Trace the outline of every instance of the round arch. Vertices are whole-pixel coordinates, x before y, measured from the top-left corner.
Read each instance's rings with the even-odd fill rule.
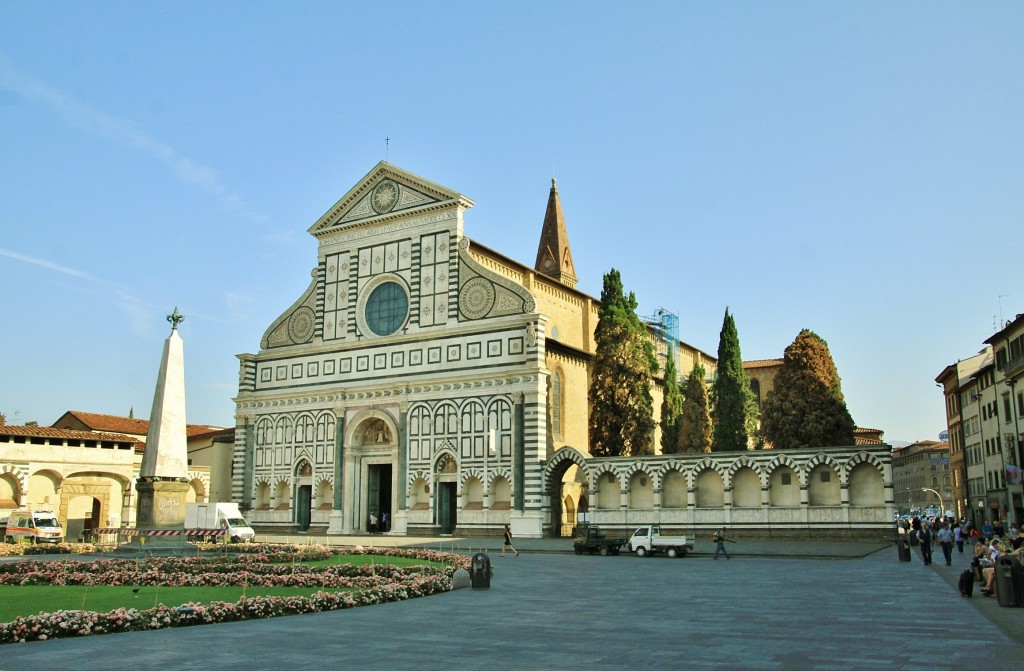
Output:
[[[577,523],[576,515],[580,508],[578,497],[585,496],[589,490],[589,471],[586,457],[578,449],[567,446],[558,450],[543,468],[543,486],[542,507],[547,508],[548,532],[551,536],[567,537],[571,535],[573,526]],[[566,474],[574,467],[577,472],[574,482],[580,485],[578,492],[565,492],[563,485]],[[566,505],[565,500],[567,496],[574,500],[570,510]]]

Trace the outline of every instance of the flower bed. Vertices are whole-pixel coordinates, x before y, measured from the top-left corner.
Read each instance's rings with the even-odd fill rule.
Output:
[[[69,543],[64,542],[55,544],[0,543],[0,556],[38,555],[49,554],[82,554],[102,552],[103,548],[87,543]]]
[[[259,545],[260,550],[238,556],[171,558],[149,558],[142,560],[34,561],[0,564],[0,585],[117,585],[208,586],[243,585],[343,588],[355,589],[347,592],[318,592],[309,597],[297,596],[244,598],[237,603],[186,604],[176,607],[161,605],[148,610],[119,609],[106,613],[68,610],[17,619],[0,626],[0,643],[46,640],[50,638],[133,631],[226,622],[341,609],[407,599],[449,591],[454,570],[469,567],[470,560],[465,556],[428,550],[377,549],[369,548],[345,553],[416,558],[441,563],[443,567],[420,566],[401,568],[388,564],[356,566],[345,564],[317,568],[302,564],[302,559],[328,558],[332,553],[325,548],[276,548]]]

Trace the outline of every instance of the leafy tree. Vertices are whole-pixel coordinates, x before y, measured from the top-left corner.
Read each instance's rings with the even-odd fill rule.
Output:
[[[734,320],[727,307],[723,323],[718,351],[717,373],[713,388],[714,406],[713,451],[746,451],[757,420],[756,400],[750,389],[749,380],[743,367],[738,335]]]
[[[705,380],[706,371],[699,363],[695,363],[693,368],[683,387],[683,401],[679,425],[678,440],[678,451],[686,453],[703,452],[710,452],[712,444],[712,425],[708,392]]]
[[[0,413],[0,426],[4,426],[6,425],[7,417],[5,413],[1,412]]]
[[[812,331],[803,329],[785,350],[783,363],[775,380],[774,391],[765,401],[762,417],[762,431],[766,439],[777,449],[793,449],[854,444],[855,425],[846,405],[841,389],[840,379],[826,341]]]
[[[646,328],[636,315],[637,302],[634,293],[625,296],[619,272],[613,269],[604,276],[598,324],[595,331],[596,348],[589,395],[590,410],[589,429],[591,454],[595,456],[631,456],[652,453],[654,432],[653,405],[650,388],[657,365],[653,345]]]
[[[661,439],[662,453],[667,454],[677,452],[678,448],[680,421],[683,399],[679,384],[673,353],[674,348],[670,348],[665,370],[663,398],[661,409],[661,424],[662,432]]]

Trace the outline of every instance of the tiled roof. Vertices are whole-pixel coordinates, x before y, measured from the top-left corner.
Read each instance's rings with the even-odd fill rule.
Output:
[[[133,434],[147,436],[149,424],[148,420],[79,411],[69,411],[66,415],[71,415],[87,426],[96,431]],[[206,425],[196,425],[188,424],[186,428],[187,437],[192,438],[210,433],[216,433],[227,430],[223,427],[218,427]]]
[[[94,431],[106,431],[142,435],[146,435],[148,431],[148,421],[140,419],[79,411],[69,411],[67,414],[72,416]]]
[[[190,430],[187,436],[192,439],[198,439],[203,438],[215,440],[219,438],[226,438],[233,437],[235,432],[235,428],[220,429],[218,428],[204,432],[194,433]],[[189,427],[192,428],[204,428],[202,427]],[[204,427],[208,429],[210,427]]]
[[[778,359],[754,360],[748,361],[743,361],[742,364],[744,368],[763,368],[779,366],[783,365],[784,359]]]
[[[0,436],[17,436],[51,438],[63,438],[68,439],[138,443],[137,439],[126,435],[111,433],[62,429],[50,427],[11,425],[1,425],[0,430]]]

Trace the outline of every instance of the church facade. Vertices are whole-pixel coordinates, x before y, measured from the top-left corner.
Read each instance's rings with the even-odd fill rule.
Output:
[[[643,470],[656,483],[670,473],[663,463],[645,470],[587,462],[588,372],[595,347],[598,301],[579,291],[557,188],[553,180],[534,267],[525,266],[472,241],[464,232],[464,217],[474,203],[467,197],[382,161],[308,229],[320,245],[309,288],[265,331],[257,354],[241,354],[231,492],[258,529],[325,529],[330,535],[367,532],[372,521],[396,534],[492,534],[507,522],[516,536],[559,534],[590,506],[591,491],[598,492],[597,475],[613,472],[622,492],[614,507],[629,506],[629,478]],[[873,518],[885,518],[886,482],[891,500],[891,475],[885,463],[865,452],[846,466],[872,462]],[[696,361],[713,370],[713,357],[679,342],[677,367],[686,373]],[[706,466],[716,455],[684,460]],[[699,473],[690,476],[691,500]],[[837,476],[835,505],[842,504]],[[655,405],[660,405],[660,389],[654,389]],[[770,473],[760,469],[766,487]]]

